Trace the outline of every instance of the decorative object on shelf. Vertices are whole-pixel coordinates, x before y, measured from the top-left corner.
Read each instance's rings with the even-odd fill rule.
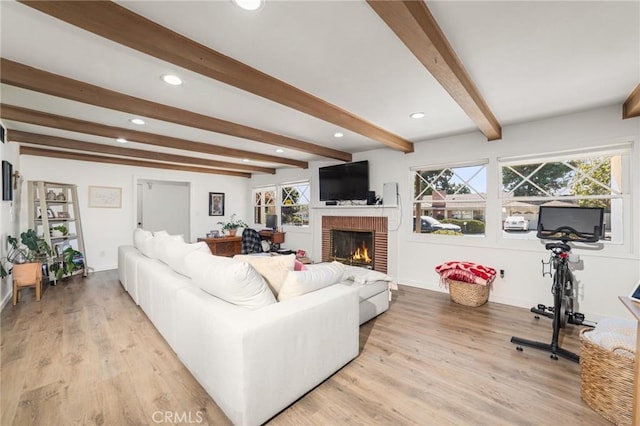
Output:
[[[7,161],[3,160],[2,163],[2,201],[12,201],[13,197],[13,188],[11,184],[12,181],[13,167],[11,163]]]
[[[70,218],[69,212],[62,211],[57,213],[57,218]]]
[[[55,218],[55,215],[52,209],[48,208],[47,209],[47,217],[50,219]]]
[[[57,194],[55,200],[60,201],[66,201],[66,196],[64,195],[65,194],[61,192]]]
[[[122,188],[116,187],[89,186],[89,207],[96,208],[121,208]]]
[[[51,238],[52,237],[57,238],[62,237],[68,234],[68,229],[66,226],[62,225],[57,225],[59,226],[52,227],[50,231]]]
[[[211,230],[210,232],[206,234],[207,238],[216,238],[220,237],[220,232],[217,230]]]
[[[216,224],[222,225],[222,230],[227,231],[230,236],[235,236],[238,228],[248,228],[248,226],[245,222],[240,219],[235,219],[236,215],[235,213],[231,215],[229,222],[219,222]]]
[[[221,193],[209,192],[209,216],[224,216],[225,204],[225,194]]]
[[[46,200],[48,201],[52,201],[56,200],[56,195],[54,191],[52,190],[48,190],[46,194]]]

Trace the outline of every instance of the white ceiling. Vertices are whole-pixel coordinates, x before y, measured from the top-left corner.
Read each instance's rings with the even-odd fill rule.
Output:
[[[365,1],[270,1],[258,12],[242,11],[229,0],[213,1],[126,1],[117,3],[157,23],[357,115],[414,143],[445,135],[474,131],[475,125]],[[428,1],[429,8],[501,126],[605,105],[622,104],[640,80],[640,0],[619,2],[611,1]],[[380,147],[380,143],[310,116],[144,54],[95,35],[13,1],[0,1],[2,57],[10,60],[126,94],[353,153]],[[277,155],[274,146],[151,119],[142,128],[129,123],[130,114],[91,106],[2,84],[0,95],[4,103],[110,125],[306,161],[319,160],[318,156],[288,149]],[[116,144],[108,139],[2,120],[9,128],[105,144]],[[175,73],[183,77],[185,84],[178,87],[168,86],[159,79],[162,74]],[[175,153],[179,151],[131,143],[126,146]],[[427,116],[420,120],[409,119],[410,112],[423,111]],[[196,156],[237,162],[242,160],[200,154]],[[277,167],[282,165],[251,161],[255,165]],[[336,140],[332,134],[341,130],[346,136]]]

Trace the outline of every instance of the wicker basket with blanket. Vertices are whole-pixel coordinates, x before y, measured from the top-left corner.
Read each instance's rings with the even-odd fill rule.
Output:
[[[491,285],[495,278],[497,272],[493,268],[466,261],[449,261],[437,266],[435,269],[440,276],[440,284],[448,287],[451,300],[456,303],[467,306],[477,307],[485,304],[488,300]]]
[[[581,397],[589,406],[608,420],[619,426],[632,426],[632,419],[634,364],[636,343],[637,323],[633,321],[613,318],[606,318],[599,321],[595,329],[583,329],[580,335],[581,347],[580,365],[581,369]]]

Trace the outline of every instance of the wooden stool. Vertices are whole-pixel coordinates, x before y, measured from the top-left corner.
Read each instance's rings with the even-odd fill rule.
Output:
[[[29,287],[35,287],[36,293],[36,300],[41,301],[42,285],[42,264],[38,262],[33,263],[17,264],[13,266],[12,275],[13,273],[13,305],[16,305],[19,300],[19,290]]]

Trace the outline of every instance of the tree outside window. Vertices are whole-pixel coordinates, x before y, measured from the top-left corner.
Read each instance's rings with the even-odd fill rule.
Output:
[[[283,225],[298,226],[309,226],[309,220],[310,186],[308,182],[295,183],[297,184],[281,185],[281,203],[280,208]]]

